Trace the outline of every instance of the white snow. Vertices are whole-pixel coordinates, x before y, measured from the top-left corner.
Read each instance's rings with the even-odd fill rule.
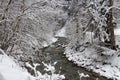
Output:
[[[87,74],[86,76],[84,73],[80,73],[78,70],[78,72],[80,79],[81,80],[83,76],[84,77],[91,77]]]
[[[58,39],[53,37],[52,39],[52,43],[56,42],[57,40]]]
[[[49,71],[53,74],[50,75],[46,73],[44,74],[42,74],[38,71],[36,69],[37,66],[41,64],[33,64],[34,66],[33,68],[30,64],[26,63],[26,66],[30,67],[33,71],[34,69],[35,75],[34,77],[28,73],[25,69],[22,68],[18,65],[9,57],[5,54],[3,50],[0,49],[0,53],[2,53],[4,54],[0,54],[0,80],[61,80],[65,79],[65,76],[63,75],[58,74],[60,73],[56,74],[55,72],[55,68],[54,65],[57,63],[55,62],[53,66],[51,64],[46,64],[44,63],[45,68],[46,66],[45,70],[48,71]]]
[[[25,64],[29,67],[33,70],[34,70],[35,74],[35,80],[61,80],[65,79],[65,76],[64,75],[56,74],[55,71],[56,71],[54,66],[56,63],[55,61],[54,65],[43,63],[45,67],[44,70],[48,72],[51,72],[51,75],[47,74],[49,73],[42,74],[38,71],[36,69],[37,65],[40,65],[38,64],[32,64],[35,66],[33,67],[28,63]]]
[[[0,80],[5,80],[2,74],[0,74]]]
[[[115,35],[120,35],[120,29],[115,29],[114,31]]]
[[[120,57],[118,57],[118,56],[120,52],[111,51],[110,50],[111,54],[115,54],[113,56],[104,54],[102,57],[101,54],[97,53],[95,49],[94,50],[94,46],[89,47],[91,46],[88,47],[90,48],[86,48],[85,51],[81,52],[75,52],[70,49],[67,48],[66,53],[65,51],[66,56],[68,59],[68,60],[72,61],[79,66],[86,67],[84,68],[91,69],[97,73],[101,73],[100,74],[109,78],[111,78],[115,79],[120,80],[120,66],[119,61],[120,63]],[[107,52],[107,50],[104,51]],[[113,52],[115,53],[111,53]]]
[[[32,76],[25,70],[22,69],[21,67],[18,66],[12,59],[10,59],[5,53],[3,55],[0,55],[0,75],[1,75],[0,78],[1,78],[2,75],[4,79],[3,80],[28,80],[29,78],[32,78]],[[4,52],[0,49],[1,52]],[[0,80],[2,80],[2,79],[0,79]]]
[[[111,78],[115,80],[120,80],[120,62],[119,64],[120,60],[120,52],[119,48],[118,51],[116,51],[103,47],[92,44],[90,45],[86,47],[87,46],[81,46],[85,48],[85,50],[81,52],[80,51],[76,51],[72,50],[68,47],[67,47],[65,52],[66,56],[68,59],[68,60],[72,61],[79,66],[81,66],[87,68],[88,70],[91,69],[95,72],[98,73],[103,76],[106,76],[107,78]],[[116,41],[119,46],[120,44],[120,29],[115,29]]]
[[[55,36],[60,37],[66,37],[66,27],[64,27],[58,31]]]
[[[49,42],[43,41],[42,46],[45,47],[46,47],[51,44],[57,41],[58,39],[52,36],[49,38]]]

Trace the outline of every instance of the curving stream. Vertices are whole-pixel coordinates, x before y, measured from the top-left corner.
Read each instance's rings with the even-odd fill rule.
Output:
[[[58,73],[60,72],[58,71],[62,71],[60,73],[62,74],[64,74],[66,78],[65,80],[111,80],[113,79],[108,79],[102,76],[99,76],[101,75],[95,73],[91,71],[86,70],[86,69],[76,65],[73,63],[67,60],[67,59],[63,53],[64,53],[64,48],[62,46],[63,44],[67,44],[67,42],[68,42],[66,38],[62,37],[58,37],[58,41],[54,43],[50,46],[44,49],[43,52],[44,53],[46,53],[49,58],[48,58],[47,62],[55,63],[53,62],[57,61],[57,64],[55,65],[56,71],[56,73]],[[91,77],[83,77],[80,79],[78,72],[79,71],[81,73],[87,74]],[[43,73],[45,72],[41,70],[43,70],[42,68],[44,67],[40,66],[39,66],[38,70],[39,68],[40,72],[44,72]]]

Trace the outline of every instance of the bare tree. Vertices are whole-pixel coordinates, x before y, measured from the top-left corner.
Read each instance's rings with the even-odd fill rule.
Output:
[[[114,31],[113,20],[113,16],[112,9],[111,7],[108,13],[107,20],[108,32],[110,39],[111,48],[116,50],[115,38]],[[113,0],[109,0],[109,5],[107,6],[112,7],[113,5]]]

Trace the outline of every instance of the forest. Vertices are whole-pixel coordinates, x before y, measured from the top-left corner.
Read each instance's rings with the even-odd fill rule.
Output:
[[[0,0],[0,80],[120,80],[120,62],[119,64],[120,58],[120,0]]]

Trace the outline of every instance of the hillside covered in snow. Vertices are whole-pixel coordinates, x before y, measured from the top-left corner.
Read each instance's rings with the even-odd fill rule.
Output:
[[[0,80],[74,80],[110,80],[120,80],[120,34],[120,0],[0,0]]]

